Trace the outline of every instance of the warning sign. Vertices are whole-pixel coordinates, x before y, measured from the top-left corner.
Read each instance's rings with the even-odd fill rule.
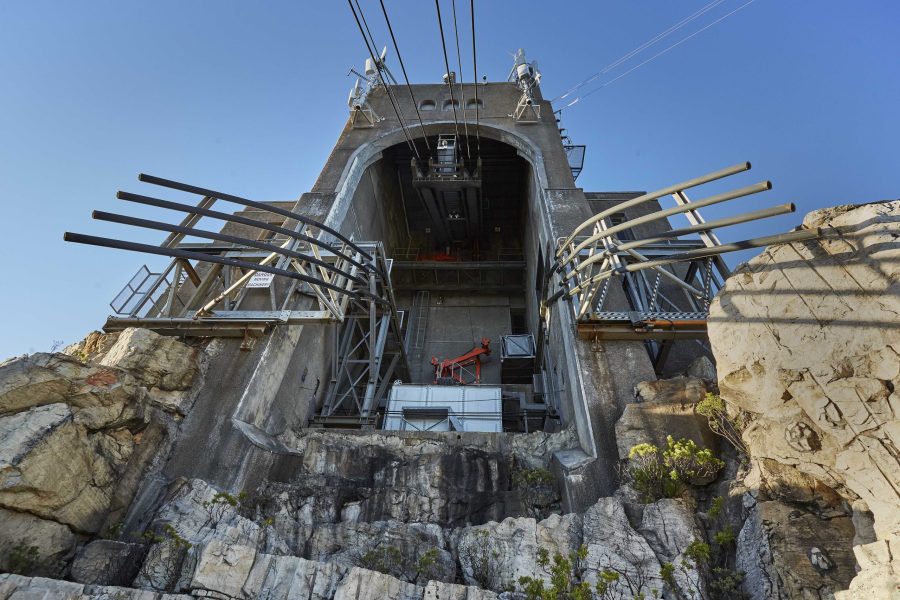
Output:
[[[271,284],[274,278],[274,274],[263,272],[255,272],[246,285],[247,288],[268,288]]]

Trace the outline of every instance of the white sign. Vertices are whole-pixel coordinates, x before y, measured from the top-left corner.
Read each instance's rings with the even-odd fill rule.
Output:
[[[247,288],[268,288],[271,284],[274,278],[274,274],[265,272],[260,272],[256,271],[251,277],[246,285]]]

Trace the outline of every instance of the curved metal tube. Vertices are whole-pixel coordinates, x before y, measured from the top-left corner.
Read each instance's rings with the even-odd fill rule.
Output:
[[[632,250],[653,243],[685,235],[738,224],[793,212],[796,210],[793,202],[773,207],[739,215],[699,224],[680,229],[665,232],[654,237],[641,239],[620,244],[611,249],[606,249],[588,258],[564,276],[565,281],[577,275],[583,268],[599,261],[614,252]]]
[[[810,230],[802,230],[725,244],[718,246],[690,251],[664,258],[629,264],[614,270],[606,271],[597,275],[568,291],[566,295],[573,296],[590,284],[601,282],[612,276],[627,272],[633,272],[662,266],[667,264],[708,257],[751,248],[762,247],[774,244],[797,242],[820,237],[822,231],[818,228]]]
[[[325,261],[291,250],[262,242],[220,233],[138,218],[95,210],[92,214],[92,218],[103,221],[169,232],[239,244],[294,258],[317,265],[361,285],[367,283],[360,278],[352,275]]]
[[[334,236],[361,254],[369,260],[372,260],[372,256],[339,232],[317,221],[290,211],[264,203],[187,184],[177,182],[142,173],[137,176],[140,181],[160,186],[228,201],[278,214],[318,228]]]
[[[588,238],[576,246],[567,257],[557,265],[556,271],[561,271],[566,264],[572,261],[579,252],[592,244],[621,231],[640,225],[662,219],[677,214],[688,212],[696,209],[764,191],[771,189],[772,185],[770,181],[766,181],[749,186],[703,199],[645,215],[612,227]]]
[[[351,297],[369,296],[368,292],[350,292],[346,289],[323,281],[294,272],[237,259],[156,246],[75,233],[64,232],[64,241],[158,255],[197,261],[215,263],[251,270],[265,272],[294,279],[333,290]]]
[[[221,220],[238,223],[277,233],[314,244],[327,250],[355,265],[367,271],[372,270],[372,266],[360,262],[345,254],[338,248],[320,240],[294,231],[289,229],[240,216],[194,206],[121,191],[117,192],[117,198],[128,201],[187,213],[198,214]]]
[[[565,239],[556,253],[556,257],[561,257],[564,250],[581,231],[600,220],[630,207],[706,183],[713,181],[738,173],[749,170],[751,166],[750,162],[744,162],[736,165],[664,188],[621,203],[593,216],[582,223]]]

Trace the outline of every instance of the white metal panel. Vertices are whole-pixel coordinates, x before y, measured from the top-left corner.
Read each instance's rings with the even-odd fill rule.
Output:
[[[447,386],[395,384],[390,391],[384,425],[385,430],[414,430],[447,431],[459,428],[463,431],[502,432],[502,396],[500,387],[484,386]],[[404,417],[404,408],[419,412],[429,408],[439,411],[446,410],[447,418],[416,416],[412,418]]]

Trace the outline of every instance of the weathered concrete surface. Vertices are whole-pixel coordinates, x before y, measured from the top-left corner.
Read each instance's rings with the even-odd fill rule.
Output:
[[[742,435],[753,456],[791,466],[841,495],[849,504],[861,500],[875,516],[874,529],[881,541],[900,546],[900,451],[900,317],[900,200],[853,206],[844,206],[812,212],[804,220],[805,227],[822,227],[822,240],[771,247],[736,272],[728,281],[711,308],[709,332],[718,367],[721,395],[736,408],[749,412],[753,420]],[[797,493],[808,494],[809,483],[802,483]],[[853,535],[852,528],[847,528],[847,552]]]

